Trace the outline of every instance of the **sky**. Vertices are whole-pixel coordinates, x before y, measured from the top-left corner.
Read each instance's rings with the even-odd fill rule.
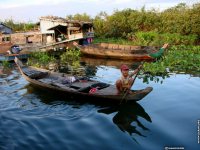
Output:
[[[136,9],[141,9],[144,5],[146,9],[151,9],[153,8],[159,11],[161,11],[171,7],[173,7],[180,3],[186,3],[187,5],[191,5],[196,3],[200,3],[200,0],[0,0],[0,21],[4,21],[6,19],[12,19],[16,22],[33,22],[31,23],[39,22],[39,18],[42,16],[56,16],[65,18],[68,15],[73,15],[79,13],[81,14],[86,13],[91,16],[94,17],[100,13],[102,11],[103,11],[110,15],[116,10],[122,10],[127,8]]]

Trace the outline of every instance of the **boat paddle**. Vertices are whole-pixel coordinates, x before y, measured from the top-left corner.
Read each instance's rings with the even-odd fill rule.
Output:
[[[135,82],[135,79],[136,79],[137,75],[139,74],[139,72],[142,67],[143,66],[144,62],[141,63],[141,65],[137,68],[138,70],[135,76],[134,76],[132,84],[131,84],[131,88],[133,86],[133,84]],[[129,92],[129,89],[126,90],[123,96],[120,104],[123,102],[123,100],[125,100],[126,97]],[[140,66],[141,66],[141,67]]]

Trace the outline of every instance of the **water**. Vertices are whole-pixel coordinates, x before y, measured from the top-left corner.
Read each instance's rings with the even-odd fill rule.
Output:
[[[183,148],[189,150],[196,150],[200,148],[198,141],[198,128],[197,124],[200,117],[200,98],[199,94],[200,84],[200,78],[185,74],[173,74],[164,80],[160,78],[159,82],[154,81],[150,81],[149,84],[143,82],[143,78],[137,78],[135,83],[132,89],[140,89],[150,85],[154,88],[152,92],[143,99],[137,103],[124,104],[120,106],[102,105],[81,102],[76,100],[69,100],[48,92],[43,92],[31,86],[20,74],[17,69],[13,69],[8,75],[0,77],[0,149],[5,150],[41,150],[45,149],[52,150],[58,149],[65,150],[81,150],[90,149],[101,150],[105,149],[122,150],[158,150],[170,148]],[[113,84],[120,77],[120,71],[117,66],[96,64],[96,71],[94,79]]]

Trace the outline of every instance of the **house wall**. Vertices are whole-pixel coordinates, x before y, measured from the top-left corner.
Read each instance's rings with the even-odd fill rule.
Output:
[[[30,34],[22,33],[16,33],[14,34],[0,35],[0,43],[6,43],[11,42],[9,43],[21,45],[26,44],[29,42],[30,43],[42,43],[43,41],[43,39],[42,34],[28,33]],[[9,41],[5,41],[5,39],[9,39]]]
[[[25,38],[24,34],[18,33],[14,34],[11,34],[11,43],[16,44],[26,44],[26,36]]]
[[[66,23],[57,21],[47,20],[40,20],[40,32],[43,34],[51,34],[55,32],[52,30],[48,30],[48,29],[58,25],[62,25],[66,26],[68,24]]]
[[[32,34],[34,35],[29,35],[27,36],[28,40],[29,41],[33,43],[42,43],[42,34]]]

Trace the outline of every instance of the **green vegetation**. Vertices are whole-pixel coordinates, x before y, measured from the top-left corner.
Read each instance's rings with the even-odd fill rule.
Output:
[[[189,39],[185,36],[191,35],[194,42],[198,42],[200,35],[200,18],[199,20],[200,12],[200,3],[197,3],[192,6],[188,6],[184,3],[179,3],[179,4],[166,10],[161,12],[155,9],[147,10],[144,7],[139,10],[130,9],[130,8],[119,11],[120,10],[116,10],[113,14],[109,15],[105,12],[101,12],[93,18],[89,15],[85,13],[81,14],[69,15],[65,18],[72,20],[89,21],[93,22],[95,30],[95,36],[99,38],[121,38],[126,39],[133,41],[137,40],[145,44],[149,44],[144,42],[137,38],[144,38],[144,40],[152,40],[152,38],[159,37],[156,35],[164,35],[164,37],[171,39],[174,37],[175,44],[181,44]],[[147,32],[147,37],[143,34]],[[165,38],[162,40],[166,40]]]
[[[80,70],[80,66],[81,68],[79,60],[80,54],[80,50],[76,49],[68,49],[67,51],[60,56],[60,67],[61,65],[60,70],[62,72],[67,72],[73,74],[78,74]]]
[[[94,43],[102,43],[100,42],[107,43],[119,44],[126,45],[134,45],[134,41],[124,40],[126,39],[120,38],[95,38],[93,42]]]
[[[61,60],[61,62],[72,62],[78,60],[79,60],[80,52],[80,50],[74,49],[70,49],[68,50],[64,53],[62,54],[60,58]]]
[[[195,73],[200,73],[200,46],[190,46],[180,45],[178,46],[172,46],[169,48],[168,49],[167,54],[161,59],[155,62],[151,63],[146,63],[144,64],[144,68],[145,72],[149,72],[152,75],[164,75],[168,73],[168,68],[170,72],[177,72],[192,73],[197,74]]]
[[[2,65],[4,68],[9,68],[10,66],[9,62],[8,61],[4,61],[3,60]]]
[[[187,35],[181,35],[177,33],[172,34],[166,33],[160,34],[156,32],[151,31],[149,32],[139,32],[135,33],[134,38],[134,40],[128,40],[121,38],[95,38],[94,43],[104,42],[107,43],[115,43],[127,45],[134,45],[151,46],[160,46],[164,44],[164,43],[168,43],[172,45],[178,45],[182,44],[187,45],[191,45],[195,44],[196,40],[198,39],[197,35],[191,35],[185,36]]]
[[[5,77],[10,74],[11,71],[13,67],[13,65],[8,62],[10,61],[4,61],[0,62],[0,77]]]
[[[155,32],[158,34],[166,34],[166,33],[182,35],[196,35],[200,38],[200,21],[198,16],[200,15],[200,2],[190,7],[183,3],[181,3],[176,6],[168,9],[162,12],[157,11],[153,9],[148,11],[143,8],[140,10],[125,9],[121,11],[115,11],[112,15],[108,15],[104,12],[98,14],[93,21],[95,29],[95,35],[98,37],[109,38],[109,37],[129,39],[130,40],[134,40],[138,35],[135,33],[142,32]]]
[[[157,46],[161,45],[165,43],[173,44],[174,45],[178,45],[182,44],[189,45],[194,44],[197,39],[198,39],[196,35],[182,35],[178,33],[166,33],[160,34],[156,32],[151,31],[149,32],[139,32],[135,33],[135,37],[134,44],[143,45]]]
[[[48,65],[51,63],[56,61],[56,59],[52,56],[50,55],[46,52],[35,52],[34,54],[33,52],[28,60],[27,64],[31,66],[46,68],[48,68]]]
[[[80,70],[80,65],[79,61],[80,51],[76,49],[68,49],[67,51],[63,53],[57,58],[56,57],[58,56],[54,56],[52,53],[44,52],[38,52],[32,53],[30,58],[28,60],[27,65],[43,68],[48,69],[55,71],[65,72],[74,74],[78,74]]]
[[[66,19],[70,20],[74,20],[87,21],[85,22],[89,21],[92,21],[92,19],[89,15],[85,13],[81,14],[77,13],[78,14],[73,15],[75,16],[71,15],[66,16]]]
[[[9,27],[13,29],[13,31],[17,32],[34,30],[37,26],[36,23],[24,23],[16,22],[12,19],[7,19],[9,20],[5,20],[4,23],[5,24]]]

